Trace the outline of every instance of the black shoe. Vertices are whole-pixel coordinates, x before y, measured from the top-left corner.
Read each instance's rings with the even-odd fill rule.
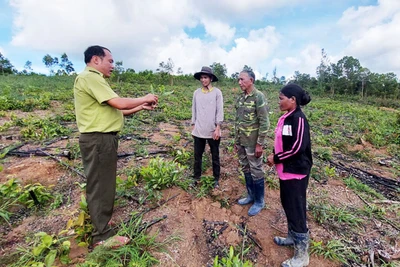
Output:
[[[214,186],[215,189],[219,188],[219,182],[218,181],[219,180],[215,181]]]

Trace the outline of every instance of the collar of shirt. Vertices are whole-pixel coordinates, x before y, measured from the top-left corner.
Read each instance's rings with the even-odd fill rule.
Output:
[[[207,91],[203,86],[202,89],[202,93],[206,93],[205,94],[212,92],[214,88],[211,86],[209,86]]]
[[[248,98],[249,97],[254,95],[256,90],[255,88],[248,94],[247,95],[245,91],[243,94],[244,94],[244,99]]]
[[[96,69],[92,67],[86,66],[85,69],[85,71],[88,71],[93,72],[100,75],[102,78],[103,76],[103,74]]]

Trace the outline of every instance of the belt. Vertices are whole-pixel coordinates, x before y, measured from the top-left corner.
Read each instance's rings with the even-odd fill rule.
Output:
[[[116,132],[90,132],[80,133],[83,134],[105,134],[116,135],[120,132],[114,131]]]

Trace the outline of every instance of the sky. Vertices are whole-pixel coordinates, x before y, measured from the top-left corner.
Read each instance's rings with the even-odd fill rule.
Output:
[[[267,76],[271,80],[274,68],[278,77],[284,76],[288,78],[296,71],[316,76],[316,69],[321,61],[321,49],[325,50],[331,63],[335,63],[345,56],[352,56],[358,59],[362,66],[373,72],[384,73],[393,72],[400,78],[400,0],[245,0],[62,0],[0,0],[0,51],[18,70],[22,70],[27,60],[31,61],[33,70],[45,74],[49,73],[42,61],[45,54],[60,58],[63,53],[67,54],[77,72],[84,70],[83,53],[88,46],[96,44],[110,48],[115,61],[123,61],[123,67],[139,71],[147,69],[155,71],[162,61],[167,62],[170,57],[175,65],[175,71],[179,68],[186,74],[198,72],[202,66],[209,66],[215,62],[226,65],[228,75],[242,70],[244,65],[248,65],[255,71],[257,79]]]

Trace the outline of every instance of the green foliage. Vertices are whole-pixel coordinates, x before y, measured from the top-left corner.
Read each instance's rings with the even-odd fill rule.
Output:
[[[28,247],[22,247],[18,248],[18,253],[20,256],[17,262],[10,265],[10,267],[18,267],[22,266],[33,267],[41,266],[52,267],[57,257],[61,263],[66,264],[70,262],[69,254],[71,245],[69,241],[65,240],[68,238],[59,238],[54,235],[50,235],[44,232],[40,232],[35,234],[32,241]]]
[[[34,183],[36,184],[29,184],[24,187],[21,194],[18,199],[19,202],[30,208],[34,207],[35,203],[33,199],[31,198],[33,193],[36,197],[40,205],[44,205],[48,204],[52,199],[53,201],[53,196],[49,189],[39,183]]]
[[[140,175],[146,183],[146,188],[155,190],[159,190],[164,189],[170,187],[174,185],[182,185],[181,181],[183,172],[185,168],[181,164],[177,162],[169,161],[162,158],[158,157],[150,160],[148,166],[142,167],[140,171]]]
[[[86,247],[91,244],[92,240],[91,234],[94,228],[91,222],[90,217],[88,213],[88,208],[85,196],[81,194],[81,200],[79,204],[80,206],[80,211],[78,217],[71,219],[67,222],[66,229],[61,231],[59,234],[60,235],[68,234],[72,229],[73,231],[75,240],[76,240],[79,246]]]
[[[173,154],[174,156],[174,161],[175,161],[183,165],[188,165],[188,163],[192,160],[193,156],[193,153],[188,151],[187,151],[183,148],[184,149],[180,149],[174,150]]]
[[[81,157],[80,149],[79,144],[78,142],[71,142],[69,139],[68,142],[66,146],[66,148],[69,152],[69,158],[72,159],[77,159]]]
[[[33,198],[34,196],[40,206],[45,206],[51,202],[54,198],[49,188],[44,186],[39,183],[32,184],[28,184],[23,187],[16,178],[11,178],[6,182],[0,185],[0,217],[8,223],[11,215],[12,215],[11,211],[12,207],[19,205],[24,206],[28,208],[33,208],[37,206]]]
[[[71,133],[71,129],[65,127],[56,122],[49,119],[37,119],[30,118],[26,119],[22,119],[21,123],[23,127],[20,132],[21,136],[26,139],[41,140],[48,139],[59,136],[63,136],[67,135]]]
[[[235,254],[234,249],[232,246],[230,246],[228,255],[219,259],[217,255],[214,259],[213,267],[251,267],[253,266],[251,262],[247,260],[248,261],[243,261],[243,255]]]
[[[133,197],[137,197],[137,190],[134,190],[138,185],[139,169],[135,168],[128,168],[123,171],[127,178],[124,180],[119,176],[117,176],[117,184],[116,195],[119,196],[123,196],[128,198]],[[139,200],[141,199],[139,196]]]
[[[197,197],[203,197],[207,196],[214,187],[215,182],[215,178],[212,176],[202,176],[200,179],[200,186],[198,194],[197,192]]]

